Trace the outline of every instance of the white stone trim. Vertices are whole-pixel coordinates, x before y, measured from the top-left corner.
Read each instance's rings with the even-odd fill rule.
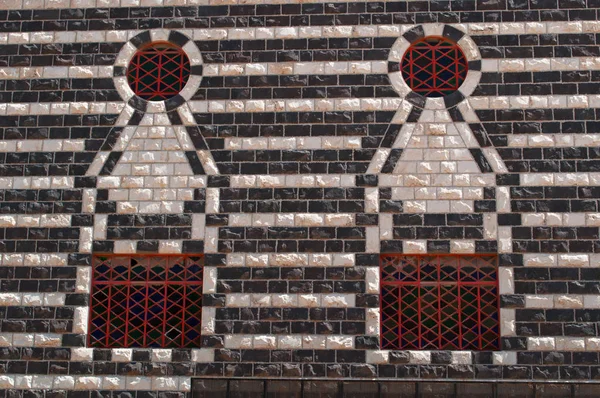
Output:
[[[578,109],[596,108],[600,107],[600,95],[592,94],[580,94],[576,95],[548,95],[526,96],[496,96],[484,97],[478,96],[469,98],[469,101],[474,109],[496,110],[509,109],[528,109],[532,108],[537,109],[542,108],[555,109],[553,108]]]
[[[200,349],[192,349],[192,361],[198,363],[210,363],[214,362],[214,354],[215,350],[210,348],[202,348]]]
[[[600,339],[596,337],[527,337],[527,350],[532,351],[590,351],[595,352],[600,351]]]
[[[47,177],[0,177],[0,185],[5,189],[65,189],[74,188],[74,177],[60,176],[51,176]]]
[[[230,253],[226,255],[227,260],[226,262],[227,266],[238,267],[258,267],[277,266],[290,267],[299,266],[304,267],[309,266],[330,267],[328,266],[345,267],[351,267],[355,266],[355,253],[313,253],[309,254],[301,253],[263,253]]]
[[[387,61],[332,61],[330,62],[284,62],[262,63],[238,63],[216,64],[205,64],[203,72],[203,76],[238,76],[245,75],[249,76],[256,75],[311,75],[316,74],[320,75],[339,74],[387,74]]]
[[[0,217],[0,227],[6,228],[7,227],[41,227],[50,228],[71,227],[72,214],[33,214],[29,215],[25,214],[2,214]],[[30,254],[35,256],[35,253]]]
[[[85,140],[81,139],[35,139],[31,140],[0,140],[0,152],[59,152],[63,151],[70,152],[80,152],[85,151]]]
[[[22,293],[12,292],[10,293],[0,293],[0,306],[65,306],[66,293]]]
[[[323,137],[254,137],[250,138],[244,137],[228,137],[224,138],[224,149],[229,150],[268,150],[266,149],[279,150],[312,149],[360,149],[362,146],[362,136],[325,136]]]
[[[62,343],[62,334],[40,333],[0,333],[0,346],[21,347],[60,347]]]
[[[541,212],[539,213],[522,213],[522,225],[525,226],[600,226],[600,213],[592,213],[588,212],[584,213],[558,213]]]
[[[376,174],[380,173],[385,163],[389,156],[391,149],[387,148],[377,148],[376,152],[372,158],[367,170],[367,174]]]
[[[509,135],[507,145],[509,147],[570,147],[574,146],[581,147],[596,147],[600,146],[600,134],[592,133],[588,133],[584,134],[523,134]]]
[[[0,376],[0,388],[13,389],[39,389],[78,390],[82,391],[87,390],[145,390],[168,391],[181,391],[186,392],[190,391],[191,385],[191,378],[184,376],[172,376],[162,377],[154,376],[150,377],[140,376],[84,376],[62,375],[55,376],[35,375],[25,375],[7,374]]]
[[[584,308],[584,295],[568,294],[537,294],[535,295],[525,295],[525,308],[547,308],[570,309],[579,309]]]
[[[44,79],[67,78],[112,78],[113,72],[113,66],[97,66],[85,65],[83,66],[49,66],[27,67],[0,67],[0,78],[13,80],[22,79]]]
[[[516,336],[516,313],[515,309],[499,308],[500,316],[500,332],[501,336]]]
[[[355,187],[355,175],[351,174],[313,174],[291,175],[263,174],[258,175],[232,175],[230,178],[230,188],[268,188],[291,187],[295,188],[310,187],[320,188],[321,187]]]
[[[380,98],[354,98],[332,99],[269,99],[263,100],[259,99],[237,100],[193,100],[188,102],[192,111],[196,113],[244,113],[267,112],[314,112],[337,111],[368,111],[385,110],[389,111],[396,110],[402,105],[403,99],[394,97]],[[6,104],[0,104],[0,111],[2,106]]]
[[[600,186],[600,172],[593,172],[589,173],[520,173],[521,181],[521,186]]]
[[[557,71],[594,70],[600,69],[600,57],[568,57],[558,58],[518,58],[496,59],[488,59],[482,60],[482,72],[518,72]]]
[[[280,226],[296,226],[309,227],[332,226],[346,226],[350,227],[355,225],[355,213],[257,213],[252,214],[248,213],[229,213],[229,226],[252,226],[257,227]]]
[[[88,114],[113,114],[120,113],[126,105],[122,102],[60,102],[56,103],[0,103],[0,116],[39,115],[65,115]]]
[[[338,335],[261,335],[225,334],[224,347],[228,349],[325,349],[354,349],[354,336]]]
[[[5,253],[0,256],[0,264],[7,266],[36,266],[40,265],[59,266],[67,265],[68,261],[68,253]]]
[[[339,308],[348,308],[355,307],[356,303],[356,294],[350,294],[333,293],[327,294],[297,294],[291,293],[287,294],[267,294],[231,293],[226,295],[226,307],[234,308],[241,307],[261,307],[284,308],[301,308],[312,307]]]

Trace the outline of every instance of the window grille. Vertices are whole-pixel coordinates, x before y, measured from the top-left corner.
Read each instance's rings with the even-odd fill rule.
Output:
[[[136,52],[130,62],[127,73],[128,82],[134,93],[138,96],[146,100],[153,101],[159,101],[171,98],[178,94],[183,89],[189,78],[191,69],[189,59],[182,49],[168,43],[153,43]]]
[[[93,270],[89,343],[91,347],[117,348],[122,347],[199,347],[201,334],[203,256],[94,256],[93,261]]]
[[[443,37],[426,37],[410,45],[405,53],[401,65],[402,76],[408,85],[414,92],[427,97],[441,97],[451,94],[457,90],[465,80],[468,69],[468,62],[461,48],[455,43]]]
[[[497,256],[427,256],[385,255],[381,258],[381,349],[391,349],[488,350],[499,348],[499,308]]]

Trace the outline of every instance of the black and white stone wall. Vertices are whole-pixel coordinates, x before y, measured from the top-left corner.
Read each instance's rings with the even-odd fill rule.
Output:
[[[424,1],[340,2],[185,0],[0,0],[0,397],[86,397],[91,394],[147,397],[188,395],[193,377],[338,378],[596,381],[600,375],[600,3],[596,1]],[[392,351],[380,349],[380,257],[381,253],[474,255],[498,254],[500,305],[500,348],[495,351]],[[159,254],[204,254],[203,345],[188,349],[91,348],[87,344],[93,254]],[[456,40],[469,62],[469,72],[458,92],[445,98],[423,98],[411,92],[398,69],[403,53],[415,39],[432,35]],[[134,95],[125,78],[126,69],[137,48],[154,41],[168,41],[184,48],[193,70],[184,90],[172,100],[147,102]]]

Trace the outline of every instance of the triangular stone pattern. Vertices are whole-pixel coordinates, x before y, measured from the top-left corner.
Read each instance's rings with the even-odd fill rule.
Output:
[[[117,201],[117,211],[121,213],[178,213],[182,211],[183,201],[193,199],[193,188],[186,187],[182,179],[182,185],[178,186],[177,181],[179,176],[190,176],[194,175],[184,151],[185,146],[189,146],[189,139],[184,126],[172,126],[166,114],[160,113],[152,114],[148,113],[142,119],[139,126],[126,128],[131,130],[121,136],[117,146],[124,146],[123,153],[111,174],[113,176],[122,176],[119,186],[109,190],[109,199]]]

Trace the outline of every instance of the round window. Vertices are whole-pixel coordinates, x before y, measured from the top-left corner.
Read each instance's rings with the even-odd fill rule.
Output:
[[[190,60],[181,48],[169,43],[160,43],[152,43],[142,48],[135,53],[129,65],[127,72],[128,83],[135,94],[143,99],[151,101],[159,101],[168,99],[177,95],[183,88],[189,79],[190,73]]]
[[[426,37],[411,44],[402,59],[401,68],[402,76],[412,91],[426,97],[443,97],[457,91],[467,76],[468,64],[465,55],[456,43],[443,37]]]

